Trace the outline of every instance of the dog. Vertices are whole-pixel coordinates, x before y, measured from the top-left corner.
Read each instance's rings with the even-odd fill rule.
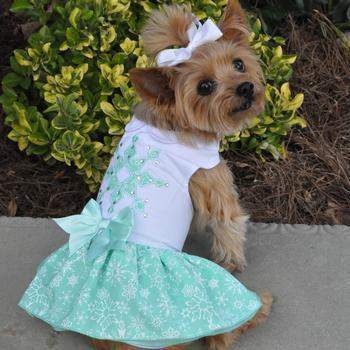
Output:
[[[231,134],[239,130],[253,117],[264,110],[264,88],[262,71],[257,58],[250,47],[248,40],[249,30],[245,13],[238,1],[230,0],[218,25],[224,35],[218,40],[206,43],[195,49],[190,59],[173,66],[146,68],[135,68],[130,70],[130,79],[142,101],[135,108],[135,113],[145,122],[157,128],[176,131],[183,143],[190,143],[193,137],[199,138],[205,142],[210,142]],[[230,271],[242,271],[246,265],[244,246],[247,220],[248,216],[241,206],[232,175],[226,162],[222,159],[218,165],[211,169],[199,169],[190,179],[189,190],[195,211],[194,224],[198,232],[209,226],[213,234],[212,257],[215,262]],[[186,47],[189,42],[187,32],[193,20],[193,16],[186,7],[174,6],[165,6],[163,10],[154,11],[147,21],[142,36],[145,50],[153,59],[163,50],[170,47]],[[268,316],[272,302],[272,296],[266,292],[261,294],[262,307],[253,319],[232,332],[204,338],[207,349],[227,350],[241,333],[265,321]],[[96,350],[112,349],[115,344],[118,349],[136,349],[129,345],[112,343],[108,341],[91,340]],[[184,348],[180,345],[167,348],[172,350]]]

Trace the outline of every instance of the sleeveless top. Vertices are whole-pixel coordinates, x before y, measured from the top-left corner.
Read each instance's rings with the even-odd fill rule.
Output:
[[[214,167],[220,162],[219,149],[219,140],[209,143],[205,143],[199,140],[195,140],[193,145],[187,145],[179,142],[176,132],[158,129],[134,117],[125,129],[125,133],[120,141],[119,146],[112,158],[102,183],[97,199],[101,208],[102,218],[111,219],[119,212],[127,207],[132,209],[134,217],[133,227],[127,241],[158,248],[165,248],[181,252],[193,217],[193,208],[188,186],[191,176],[200,168],[209,169]]]

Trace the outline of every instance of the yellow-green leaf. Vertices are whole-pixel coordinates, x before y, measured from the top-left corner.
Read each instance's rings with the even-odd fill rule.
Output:
[[[96,142],[92,142],[93,147],[96,152],[97,153],[101,151],[104,145],[103,144],[103,143],[95,141]]]
[[[91,59],[95,56],[94,55],[93,51],[89,48],[85,48],[82,53],[83,53],[84,56],[90,59]]]
[[[48,54],[49,50],[50,50],[51,44],[49,41],[48,43],[44,44],[42,50],[44,53]]]
[[[289,88],[289,83],[287,82],[288,83],[284,83],[281,87],[281,96],[283,100],[288,101],[290,100],[291,95],[290,86]]]
[[[282,48],[281,46],[277,46],[274,50],[274,57],[279,58],[281,58],[283,53]]]
[[[241,132],[241,136],[242,138],[246,138],[250,136],[250,134],[249,130],[246,129]]]
[[[112,75],[116,77],[123,74],[124,70],[124,65],[120,64],[118,64],[113,67],[111,71]]]
[[[104,79],[108,80],[112,70],[107,64],[100,64],[99,68],[100,68],[102,75],[104,78]]]
[[[248,123],[249,128],[252,128],[260,123],[260,119],[259,117],[255,117],[251,119]]]
[[[19,65],[24,66],[31,66],[32,64],[30,60],[24,57],[23,50],[15,50],[14,53],[14,55]]]
[[[103,52],[108,51],[110,48],[110,44],[115,40],[117,35],[115,29],[111,26],[106,29],[107,30],[102,30],[101,33],[101,45],[100,50]]]
[[[141,56],[142,50],[140,47],[137,47],[134,51],[133,53],[137,56]]]
[[[38,50],[30,48],[27,49],[27,50],[29,57],[34,58],[36,58],[40,56],[40,54]]]
[[[75,159],[74,162],[78,169],[81,169],[86,165],[87,161],[86,159]]]
[[[68,45],[67,41],[65,41],[60,45],[59,50],[61,51],[65,51],[69,49],[69,45]]]
[[[147,1],[141,1],[140,3],[145,11],[148,12],[148,13],[152,11],[152,7],[151,7],[149,2]]]
[[[26,137],[19,137],[18,142],[18,146],[21,152],[22,151],[28,146],[28,138]]]
[[[132,53],[136,47],[136,41],[134,41],[128,38],[126,38],[120,45],[120,46],[124,52],[128,55]]]
[[[263,135],[266,131],[267,128],[265,127],[259,127],[261,128],[256,128],[253,130],[254,134],[259,135]]]
[[[45,93],[44,91],[44,100],[49,103],[52,104],[54,104],[56,102],[56,98],[57,94],[50,92],[46,91]]]
[[[284,55],[283,58],[283,62],[285,63],[292,64],[296,61],[297,57],[296,55]]]
[[[265,115],[263,119],[264,124],[268,124],[266,125],[273,123],[274,121],[274,120],[271,116]]]
[[[102,101],[100,104],[100,106],[103,112],[107,115],[113,118],[118,118],[118,114],[116,110],[112,104],[106,101]]]
[[[26,118],[26,112],[25,108],[20,106],[19,104],[15,102],[13,106],[13,107],[16,112],[18,118],[18,122],[20,126],[29,131],[32,131],[32,129]]]
[[[15,130],[11,130],[8,135],[8,138],[13,141],[17,142],[20,136]]]
[[[297,117],[295,117],[287,123],[291,127],[295,125],[298,125],[303,128],[307,126],[307,123],[305,119],[301,117],[295,116]]]
[[[84,75],[85,74],[89,71],[88,70],[89,67],[87,63],[85,63],[81,65],[76,69],[79,71],[79,78],[81,81]]]
[[[116,39],[117,35],[117,34],[113,26],[109,26],[107,29],[107,32],[106,39],[108,43],[111,43]]]
[[[50,143],[48,139],[43,137],[39,137],[38,135],[29,135],[28,138],[28,140],[32,143],[36,145],[43,146],[44,146]]]
[[[80,14],[81,14],[81,10],[80,9],[76,7],[77,8],[74,8],[70,14],[69,19],[69,21],[74,28],[77,29],[77,20]]]
[[[61,69],[61,73],[64,80],[68,82],[69,81],[72,79],[72,73],[74,72],[74,68],[71,66],[63,66]],[[57,82],[57,79],[56,80]]]
[[[145,55],[141,55],[143,56],[139,56],[136,62],[136,67],[140,68],[144,68],[148,66],[148,57]]]
[[[129,80],[128,77],[121,75],[120,75],[110,81],[112,86],[116,88],[118,88],[122,87],[122,86],[127,84]]]
[[[298,93],[291,101],[287,102],[289,101],[282,102],[282,107],[286,110],[294,111],[298,109],[302,104],[304,99],[304,95],[302,93]]]

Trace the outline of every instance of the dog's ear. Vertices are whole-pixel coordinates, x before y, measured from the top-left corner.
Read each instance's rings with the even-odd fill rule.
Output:
[[[171,46],[186,46],[188,42],[188,38],[187,31],[193,21],[194,17],[189,8],[185,6],[173,5],[164,5],[162,10],[153,10],[150,16],[147,20],[144,28],[142,34],[143,45],[146,52],[151,56],[155,56],[162,50]]]
[[[172,71],[167,68],[134,68],[129,71],[131,81],[136,90],[139,95],[145,102],[150,103],[154,105],[171,105],[175,103],[175,94],[173,88],[171,87],[172,77]]]
[[[249,27],[246,16],[245,12],[242,8],[238,0],[228,0],[227,6],[219,23],[219,27],[223,33],[223,39],[233,41],[238,41],[247,39],[248,35],[250,34]]]

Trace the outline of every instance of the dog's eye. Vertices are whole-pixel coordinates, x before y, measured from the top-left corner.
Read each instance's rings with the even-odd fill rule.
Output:
[[[202,96],[206,96],[211,94],[214,91],[215,87],[215,82],[211,80],[202,80],[204,81],[200,81],[197,87],[198,94]]]
[[[234,59],[233,62],[233,64],[236,70],[240,72],[244,72],[245,70],[245,66],[242,60],[240,59]]]

